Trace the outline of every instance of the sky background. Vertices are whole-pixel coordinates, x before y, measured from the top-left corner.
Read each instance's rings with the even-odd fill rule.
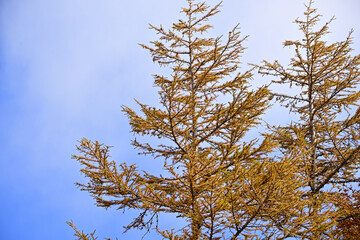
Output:
[[[90,232],[97,228],[97,236],[124,239],[141,239],[144,233],[134,230],[122,235],[123,228],[137,212],[129,211],[124,214],[114,209],[105,210],[95,207],[93,199],[85,192],[81,192],[73,183],[78,181],[85,182],[79,171],[81,166],[70,156],[76,153],[75,146],[78,140],[84,137],[114,146],[110,155],[118,162],[136,163],[142,168],[159,172],[162,164],[149,158],[139,157],[129,143],[133,136],[129,131],[127,120],[120,110],[123,104],[137,109],[133,99],[149,104],[156,104],[158,99],[151,75],[163,71],[153,63],[149,54],[137,44],[157,39],[155,33],[148,29],[149,22],[156,26],[162,24],[166,29],[181,16],[179,10],[187,4],[184,0],[0,0],[0,209],[0,240],[45,239],[74,239],[72,229],[65,224],[72,219],[79,229]],[[242,35],[251,35],[244,45],[248,48],[242,58],[244,70],[249,68],[246,63],[259,63],[264,59],[272,61],[277,59],[285,65],[294,52],[281,46],[283,41],[300,39],[298,27],[292,22],[304,12],[303,0],[224,0],[221,13],[213,17],[210,23],[215,26],[210,35],[226,34],[239,22]],[[315,0],[315,6],[326,21],[334,15],[336,19],[330,26],[329,42],[344,40],[350,29],[354,29],[353,54],[360,54],[360,0]],[[286,111],[273,107],[264,118],[271,123],[280,123],[289,121]],[[165,216],[160,219],[160,224],[163,228],[175,226],[180,220]],[[265,84],[267,80],[255,74],[254,84]],[[161,239],[157,235],[149,234],[144,239]],[[219,1],[208,1],[212,6]]]

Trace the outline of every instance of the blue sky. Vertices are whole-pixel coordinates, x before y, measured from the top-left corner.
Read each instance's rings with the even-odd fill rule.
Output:
[[[112,155],[116,161],[134,163],[148,170],[160,171],[161,165],[150,158],[139,157],[129,144],[133,136],[129,131],[127,120],[120,110],[122,104],[135,107],[134,98],[149,104],[156,104],[157,98],[151,75],[163,71],[153,63],[147,52],[139,47],[137,43],[147,43],[157,37],[148,27],[149,23],[168,27],[180,17],[179,8],[185,5],[185,0],[134,0],[130,1],[104,0],[0,0],[0,189],[0,239],[8,240],[31,239],[73,239],[71,230],[65,222],[72,219],[80,229],[89,232],[96,228],[100,237],[118,237],[122,239],[141,239],[144,232],[132,231],[122,236],[122,226],[129,222],[136,212],[123,213],[110,209],[106,211],[95,206],[92,198],[74,186],[74,182],[85,180],[79,173],[80,166],[70,156],[75,153],[75,142],[84,136],[113,146]],[[285,64],[292,52],[280,44],[285,40],[299,39],[299,33],[296,25],[291,23],[304,12],[303,0],[224,0],[221,13],[214,17],[211,22],[215,27],[210,33],[218,35],[225,34],[239,21],[243,36],[250,35],[242,62],[258,63],[263,59],[272,60],[276,59]],[[331,33],[328,37],[329,41],[343,40],[350,29],[354,28],[354,54],[360,54],[360,0],[316,0],[315,5],[326,21],[335,14],[337,19],[330,26]],[[265,120],[276,123],[288,121],[287,115],[278,113],[276,107],[268,112]],[[159,226],[175,226],[178,222],[164,216]],[[256,84],[266,83],[266,79],[255,76]],[[161,239],[151,234],[144,239]],[[218,1],[207,1],[212,5]],[[243,69],[249,68],[244,64]]]

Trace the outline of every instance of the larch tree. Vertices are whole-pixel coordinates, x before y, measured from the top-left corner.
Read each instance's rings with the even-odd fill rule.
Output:
[[[266,85],[253,90],[248,82],[252,81],[252,70],[239,72],[240,56],[244,49],[243,42],[247,37],[241,38],[237,26],[228,33],[227,37],[207,38],[203,35],[212,27],[207,23],[209,18],[218,13],[220,4],[210,7],[203,2],[187,1],[188,7],[181,10],[185,17],[174,24],[170,30],[166,30],[161,27],[150,26],[160,37],[149,46],[140,45],[151,53],[153,61],[172,70],[168,76],[154,75],[154,84],[158,88],[161,107],[157,108],[138,102],[141,114],[123,105],[123,110],[128,118],[133,133],[140,136],[147,135],[158,138],[164,142],[159,145],[134,139],[132,144],[141,154],[150,155],[156,161],[163,161],[163,174],[157,176],[147,172],[138,170],[137,166],[124,163],[117,165],[109,156],[109,147],[96,141],[82,139],[77,147],[80,154],[73,156],[83,165],[82,172],[90,181],[84,184],[78,183],[82,190],[88,191],[96,201],[97,206],[106,208],[129,209],[139,210],[139,215],[125,229],[155,229],[165,239],[251,239],[260,234],[268,239],[280,233],[273,230],[273,218],[290,209],[294,205],[301,204],[301,188],[303,179],[296,170],[298,166],[291,157],[276,159],[270,154],[278,143],[266,135],[246,142],[243,137],[251,130],[261,124],[261,116],[269,105],[269,91]],[[178,229],[162,229],[156,223],[157,216],[164,213],[172,213],[176,216],[184,219],[188,224]],[[75,229],[78,239],[94,239],[94,234],[87,235],[76,229],[75,225],[68,223]],[[351,156],[345,155],[346,163],[353,161]]]
[[[338,195],[338,199],[336,203],[336,207],[343,212],[343,216],[337,220],[338,222],[335,229],[334,229],[333,233],[336,239],[347,240],[357,240],[360,235],[360,190],[355,190],[352,186],[348,186],[341,189]]]
[[[274,219],[274,224],[280,229],[288,229],[292,234],[288,235],[305,239],[333,239],[332,230],[339,220],[346,219],[345,212],[339,210],[336,200],[339,196],[339,188],[360,182],[358,173],[360,152],[359,138],[360,116],[359,100],[360,96],[359,88],[360,76],[360,55],[351,56],[352,30],[344,41],[329,44],[323,39],[329,32],[329,25],[333,18],[320,27],[316,27],[321,17],[312,6],[314,1],[310,0],[305,12],[305,20],[295,20],[303,36],[302,40],[284,42],[284,46],[291,46],[295,51],[295,56],[290,59],[289,67],[283,67],[277,60],[273,63],[264,61],[264,65],[258,66],[259,73],[276,77],[272,84],[288,85],[294,91],[276,92],[272,94],[279,103],[288,108],[293,120],[288,126],[271,127],[273,139],[279,143],[279,158],[296,155],[299,173],[304,179],[302,202],[306,203],[303,209],[299,208],[296,215],[284,214],[282,218]]]

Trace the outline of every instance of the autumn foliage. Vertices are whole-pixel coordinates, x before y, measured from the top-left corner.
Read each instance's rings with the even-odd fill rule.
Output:
[[[343,211],[343,216],[337,220],[338,222],[337,226],[334,231],[334,235],[337,239],[350,240],[356,240],[360,235],[360,190],[354,190],[352,186],[346,188],[342,188],[338,196],[338,200],[336,203],[337,208],[341,211]]]
[[[266,62],[244,72],[239,69],[244,39],[236,26],[224,37],[210,38],[205,35],[212,26],[208,24],[209,18],[218,13],[220,4],[210,8],[205,2],[187,0],[188,6],[181,10],[184,16],[168,30],[150,25],[160,38],[149,45],[140,45],[149,51],[156,63],[171,70],[169,75],[154,75],[154,84],[158,89],[161,108],[153,107],[137,101],[140,112],[123,105],[123,111],[128,117],[132,132],[139,136],[131,142],[139,153],[152,156],[153,161],[162,161],[164,174],[158,175],[139,170],[136,165],[118,164],[109,157],[109,146],[83,138],[77,148],[80,154],[74,156],[82,165],[82,173],[90,180],[86,183],[78,183],[81,189],[90,193],[99,207],[123,209],[138,209],[140,214],[125,229],[140,229],[155,230],[164,239],[282,239],[295,237],[301,239],[333,239],[341,234],[348,236],[359,231],[359,217],[351,214],[359,210],[359,192],[353,192],[354,201],[340,189],[360,181],[356,175],[359,165],[359,103],[360,93],[357,89],[360,79],[360,55],[351,56],[351,32],[344,41],[328,44],[323,38],[328,32],[330,21],[317,28],[320,16],[312,6],[312,1],[306,6],[305,19],[296,21],[303,36],[302,40],[285,41],[284,45],[294,48],[295,54],[288,67],[284,67],[278,62]],[[289,109],[291,114],[298,117],[287,126],[269,126],[265,132],[256,138],[249,140],[248,132],[263,123],[261,117],[270,106],[272,98]],[[272,91],[268,84],[257,88],[252,87],[252,81],[261,77],[254,74],[254,68],[261,74],[276,77],[272,84],[287,85],[295,90],[295,94]],[[188,224],[177,229],[161,229],[156,220],[161,213],[171,213],[186,220]],[[94,239],[94,234],[83,234],[70,222],[78,239]],[[160,144],[141,141],[141,135],[159,138],[164,142]]]
[[[300,229],[301,236],[310,239],[318,239],[325,236],[330,236],[330,232],[326,232],[336,223],[340,213],[333,204],[341,186],[359,182],[356,174],[358,169],[360,152],[359,139],[359,118],[360,110],[358,106],[360,94],[357,88],[360,82],[359,73],[360,55],[352,57],[349,53],[351,52],[351,31],[344,41],[329,44],[322,38],[329,33],[329,25],[333,19],[327,22],[322,26],[316,27],[321,17],[313,7],[311,0],[304,14],[306,19],[295,21],[303,35],[302,40],[290,41],[285,41],[284,46],[292,47],[295,51],[295,56],[290,59],[289,67],[284,67],[278,62],[270,63],[264,60],[264,65],[258,67],[260,73],[277,77],[272,83],[286,85],[296,90],[296,94],[277,92],[272,94],[281,104],[288,108],[291,114],[298,116],[298,120],[294,120],[288,126],[272,127],[272,137],[279,142],[281,151],[280,158],[290,155],[295,158],[299,158],[299,172],[304,178],[304,196],[300,201],[308,201],[305,213],[309,218]],[[294,226],[291,221],[289,225]]]

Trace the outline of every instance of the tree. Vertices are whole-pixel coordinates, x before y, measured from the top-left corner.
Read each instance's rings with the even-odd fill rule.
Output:
[[[126,227],[126,231],[133,228],[150,230],[155,229],[165,239],[254,239],[260,237],[266,239],[300,238],[305,239],[332,239],[349,233],[343,230],[350,225],[354,231],[358,231],[358,218],[351,211],[358,210],[358,193],[349,196],[340,190],[360,181],[356,174],[359,168],[360,93],[357,89],[360,79],[360,55],[351,57],[351,31],[344,41],[328,44],[323,39],[327,34],[332,19],[316,30],[320,17],[312,6],[312,0],[306,5],[305,20],[295,20],[304,36],[300,41],[285,41],[284,45],[295,48],[295,55],[286,69],[276,61],[272,64],[264,60],[264,65],[257,67],[260,74],[278,77],[272,84],[290,85],[298,94],[271,92],[266,85],[252,90],[250,83],[253,78],[252,69],[239,73],[240,55],[244,51],[243,42],[247,37],[241,38],[237,26],[229,32],[227,38],[206,38],[205,34],[211,27],[207,22],[209,18],[218,13],[220,4],[211,8],[203,2],[187,0],[188,6],[182,10],[186,18],[173,24],[171,30],[150,26],[161,37],[150,46],[142,45],[153,57],[153,61],[172,70],[168,76],[154,75],[154,85],[159,88],[160,109],[138,102],[141,114],[123,105],[123,110],[129,119],[132,132],[140,136],[147,135],[160,138],[162,144],[158,145],[135,139],[132,143],[141,154],[150,155],[157,161],[163,161],[164,173],[158,176],[139,170],[136,166],[123,163],[117,165],[109,156],[110,147],[84,138],[77,147],[80,154],[74,156],[83,166],[81,172],[90,179],[88,183],[78,185],[93,196],[100,207],[116,207],[120,209],[136,209],[140,211],[139,216]],[[261,123],[261,116],[269,106],[272,97],[288,108],[293,120],[288,126],[272,126],[258,139],[244,141],[246,134]],[[158,214],[171,213],[189,223],[181,229],[161,230],[156,221]],[[82,240],[95,239],[94,233],[84,234],[69,222],[75,231],[75,236]]]
[[[351,187],[342,188],[338,196],[338,200],[336,203],[337,208],[344,212],[343,217],[337,220],[338,222],[336,227],[334,231],[334,235],[337,239],[348,240],[356,240],[360,234],[360,190],[355,190]]]
[[[211,26],[207,24],[208,19],[219,12],[220,3],[211,8],[204,3],[187,0],[188,6],[181,11],[185,14],[185,19],[177,21],[168,31],[160,27],[150,26],[161,37],[150,46],[140,45],[151,53],[154,62],[169,68],[172,73],[168,76],[154,75],[154,85],[159,88],[161,108],[156,108],[138,102],[142,113],[138,114],[129,107],[123,106],[123,110],[129,119],[132,132],[138,135],[147,135],[162,139],[163,144],[157,146],[136,139],[131,143],[143,154],[149,154],[157,160],[164,162],[164,174],[157,176],[147,172],[140,172],[135,165],[129,165],[122,163],[118,166],[109,157],[109,147],[98,142],[82,139],[78,148],[80,155],[73,156],[83,165],[82,173],[90,180],[85,184],[78,184],[82,190],[88,191],[95,199],[98,206],[107,208],[115,205],[119,209],[136,209],[141,211],[138,217],[126,227],[126,230],[133,228],[150,230],[155,224],[158,215],[164,213],[173,213],[190,223],[179,230],[162,230],[156,225],[157,232],[165,239],[237,239],[241,236],[254,238],[259,232],[269,238],[279,233],[272,230],[272,218],[289,209],[291,205],[298,206],[302,179],[294,168],[298,167],[291,158],[274,159],[271,154],[277,143],[272,141],[268,134],[261,138],[248,141],[243,140],[247,132],[261,123],[261,116],[269,105],[269,91],[266,85],[252,91],[249,84],[252,79],[252,69],[239,73],[239,58],[244,49],[242,44],[246,37],[241,38],[237,26],[229,32],[227,39],[217,38],[207,38],[203,36]],[[73,226],[79,239],[88,238]]]
[[[294,117],[292,123],[284,127],[272,127],[274,141],[280,142],[279,158],[296,155],[299,159],[299,174],[305,177],[303,200],[309,202],[298,217],[290,219],[284,222],[274,221],[279,229],[288,228],[298,228],[294,236],[309,239],[331,238],[331,230],[336,224],[343,212],[339,210],[335,203],[339,193],[339,187],[355,183],[360,181],[356,174],[359,168],[359,149],[360,111],[359,104],[360,94],[358,90],[360,78],[360,55],[351,56],[351,31],[344,41],[327,44],[323,37],[329,33],[328,28],[333,18],[316,31],[315,27],[321,18],[316,9],[312,8],[313,1],[310,0],[305,12],[305,20],[296,20],[304,39],[296,41],[285,41],[284,46],[289,46],[295,48],[295,57],[291,58],[289,66],[285,68],[278,62],[270,63],[264,60],[264,65],[258,67],[259,73],[278,77],[272,83],[286,84],[298,92],[294,94],[278,92],[272,94],[282,105],[288,107],[290,112]],[[301,221],[300,226],[293,223],[306,216],[309,221]]]

